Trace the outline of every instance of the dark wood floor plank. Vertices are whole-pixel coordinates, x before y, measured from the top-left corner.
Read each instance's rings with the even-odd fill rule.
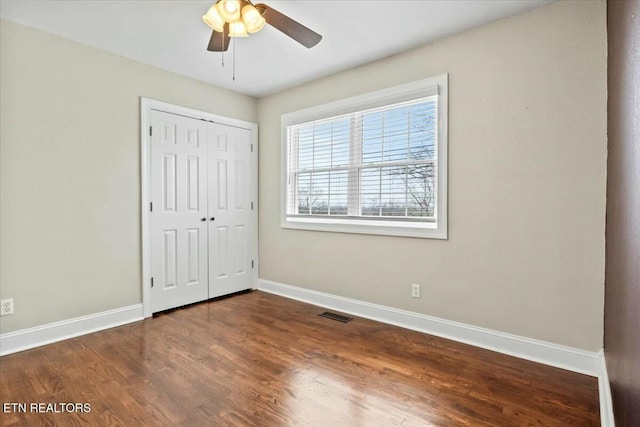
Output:
[[[318,316],[325,309],[260,292],[255,292],[163,313],[151,319],[0,358],[0,393],[2,402],[43,403],[74,402],[92,404],[90,413],[0,413],[2,426],[44,425],[61,426],[285,426],[474,426],[599,426],[597,379],[358,317],[346,324]]]

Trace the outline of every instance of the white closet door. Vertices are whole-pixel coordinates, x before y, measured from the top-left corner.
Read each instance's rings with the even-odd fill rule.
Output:
[[[152,125],[151,148],[151,190],[153,207],[151,213],[151,267],[153,280],[152,297],[152,311],[156,312],[208,299],[207,208],[207,123],[196,119],[155,111],[151,113]]]
[[[210,255],[209,284],[209,298],[215,297],[251,288],[251,237],[254,232],[252,225],[251,186],[251,134],[249,130],[211,123],[209,131],[208,184],[209,216],[209,247]]]

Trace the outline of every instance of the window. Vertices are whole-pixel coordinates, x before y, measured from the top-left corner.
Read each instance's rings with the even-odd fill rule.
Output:
[[[432,78],[285,115],[282,119],[283,135],[283,193],[282,226],[287,228],[418,237],[447,238],[446,220],[447,102],[447,74]]]

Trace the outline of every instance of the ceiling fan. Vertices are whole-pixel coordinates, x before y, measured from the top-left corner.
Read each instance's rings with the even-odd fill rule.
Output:
[[[207,50],[217,52],[227,51],[231,37],[248,37],[248,33],[259,32],[267,23],[306,47],[311,48],[320,42],[322,36],[301,24],[265,4],[258,4],[254,5],[248,0],[218,0],[201,19],[213,30]]]

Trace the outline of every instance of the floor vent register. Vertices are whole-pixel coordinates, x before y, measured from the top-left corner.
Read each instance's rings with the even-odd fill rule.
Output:
[[[319,316],[324,317],[344,323],[346,323],[352,320],[353,320],[353,318],[345,316],[330,312],[325,312],[320,314],[319,315]]]

